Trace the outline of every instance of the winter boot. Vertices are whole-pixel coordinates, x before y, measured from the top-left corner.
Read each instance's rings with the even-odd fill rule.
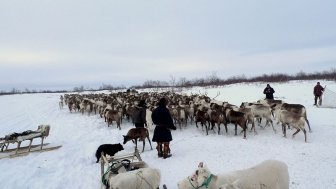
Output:
[[[163,150],[163,158],[165,159],[171,157],[169,145],[169,142],[166,142],[162,145],[164,145]]]
[[[163,157],[162,144],[163,143],[157,143],[157,147],[156,148],[158,152],[158,157]]]

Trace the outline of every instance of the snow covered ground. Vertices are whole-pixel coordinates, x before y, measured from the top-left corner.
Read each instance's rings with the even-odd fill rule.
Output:
[[[288,165],[290,177],[290,189],[301,189],[336,188],[336,109],[319,108],[313,107],[313,96],[312,91],[317,81],[294,81],[286,83],[276,83],[271,85],[275,90],[275,98],[283,100],[289,103],[300,103],[307,107],[308,116],[313,132],[308,134],[308,143],[304,143],[304,136],[301,131],[293,140],[290,135],[295,131],[289,129],[287,138],[282,137],[280,125],[276,125],[277,133],[273,133],[271,127],[261,128],[257,126],[257,134],[248,131],[246,141],[240,136],[234,136],[234,127],[229,125],[229,133],[218,135],[211,131],[208,136],[194,125],[188,125],[186,129],[173,131],[173,139],[171,146],[173,157],[167,159],[157,158],[154,142],[152,151],[146,141],[145,152],[140,155],[146,163],[161,170],[161,184],[166,184],[169,189],[177,188],[176,183],[193,172],[200,161],[204,162],[214,174],[247,168],[268,159],[275,159],[283,161]],[[96,189],[101,187],[100,164],[95,163],[95,151],[100,144],[107,143],[121,143],[128,130],[133,127],[131,123],[124,121],[119,131],[115,125],[108,128],[104,120],[97,115],[82,115],[78,113],[70,113],[67,108],[60,110],[58,106],[60,94],[25,94],[21,95],[0,96],[0,103],[2,108],[0,112],[0,137],[15,132],[22,132],[26,130],[35,130],[39,124],[51,124],[50,134],[45,141],[54,145],[63,145],[63,147],[55,151],[28,154],[28,156],[0,160],[0,188],[7,189]],[[207,92],[208,96],[213,97],[220,91],[220,95],[215,99],[229,102],[238,105],[242,102],[251,102],[265,97],[262,93],[266,83],[254,83],[252,84],[239,84],[213,88],[194,88],[183,92],[190,93]],[[130,142],[124,145],[125,150],[118,154],[132,153],[134,144]],[[327,85],[329,89],[336,91],[336,82],[321,81],[322,86]],[[39,143],[40,139],[36,139],[33,143]]]

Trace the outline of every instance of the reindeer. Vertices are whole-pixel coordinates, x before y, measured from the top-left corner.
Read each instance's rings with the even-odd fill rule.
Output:
[[[196,123],[200,122],[202,127],[202,131],[204,131],[203,126],[205,126],[207,136],[208,134],[208,130],[210,126],[209,121],[210,121],[210,117],[206,110],[207,110],[204,106],[203,108],[196,111],[195,121],[196,125],[197,129],[198,128],[198,124]]]
[[[128,131],[126,137],[124,134],[123,136],[124,140],[123,144],[127,144],[126,143],[131,140],[135,143],[137,150],[137,141],[138,139],[142,141],[143,141],[143,148],[142,152],[144,152],[145,144],[145,139],[147,138],[149,142],[152,151],[152,147],[151,142],[149,138],[149,134],[148,129],[140,127],[136,128],[133,128]]]
[[[178,115],[178,123],[180,127],[181,130],[183,125],[184,126],[186,127],[187,125],[187,119],[186,114],[185,107],[184,105],[180,105],[177,107]]]
[[[114,120],[117,124],[117,129],[118,127],[120,131],[121,129],[120,125],[121,119],[119,112],[116,110],[109,110],[105,113],[105,117],[109,128],[110,123],[111,125]]]
[[[225,108],[225,114],[227,121],[228,121],[235,124],[235,135],[237,135],[237,125],[238,125],[243,129],[242,131],[244,134],[244,139],[246,139],[246,131],[248,119],[244,113],[242,112],[236,111],[230,108]],[[225,127],[227,133],[227,124],[225,124]]]
[[[213,130],[217,123],[218,130],[218,134],[220,134],[220,126],[222,123],[225,127],[226,121],[226,119],[224,114],[220,109],[216,109],[211,112],[211,117],[210,121],[211,125],[211,130]]]
[[[183,125],[184,126],[186,127],[187,123],[186,114],[184,107],[183,106],[185,105],[178,105],[176,106],[177,105],[173,106],[169,109],[175,124],[178,124],[181,130]]]
[[[71,111],[76,111],[76,105],[74,101],[70,100],[68,103],[68,107],[71,114],[73,112]]]
[[[59,101],[59,106],[60,110],[63,109],[64,104],[62,100]]]
[[[191,100],[189,103],[190,104],[185,107],[186,119],[188,119],[189,117],[190,123],[193,123],[195,119],[195,110],[194,106],[195,106]]]

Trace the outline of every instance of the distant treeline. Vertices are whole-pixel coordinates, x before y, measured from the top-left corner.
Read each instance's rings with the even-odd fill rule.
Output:
[[[218,77],[215,73],[205,78],[195,79],[189,80],[184,77],[177,79],[172,75],[169,81],[151,80],[146,81],[141,85],[136,85],[129,88],[135,89],[150,88],[177,87],[176,88],[200,86],[220,86],[233,84],[240,83],[265,82],[273,83],[276,82],[287,82],[293,80],[327,80],[336,81],[336,68],[330,69],[332,70],[312,73],[299,72],[298,74],[291,75],[280,73],[264,74],[260,76],[252,77],[248,78],[243,75],[231,77],[226,79],[222,79]],[[10,92],[5,91],[1,91],[0,95],[23,94],[38,93],[56,93],[79,92],[86,91],[117,90],[127,89],[125,86],[115,86],[108,84],[102,84],[98,89],[86,88],[84,86],[76,87],[72,90],[41,90],[39,91],[26,89],[23,91],[13,88]]]
[[[26,90],[22,91],[14,88],[12,90],[8,92],[6,91],[2,91],[1,90],[0,95],[7,95],[20,94],[24,94],[39,93],[65,93],[70,91],[64,90],[38,90],[40,91],[34,90]]]
[[[327,80],[336,81],[336,69],[334,68],[328,71],[310,73],[300,72],[294,75],[291,75],[280,73],[264,74],[260,76],[252,77],[248,78],[243,75],[239,76],[229,77],[231,78],[223,79],[219,78],[215,73],[205,78],[196,79],[188,80],[184,77],[176,81],[176,78],[172,77],[168,83],[167,81],[149,80],[140,85],[131,87],[136,89],[145,88],[149,88],[174,87],[182,87],[205,86],[220,86],[234,84],[238,83],[267,82],[271,83],[280,82],[287,82],[293,80]]]

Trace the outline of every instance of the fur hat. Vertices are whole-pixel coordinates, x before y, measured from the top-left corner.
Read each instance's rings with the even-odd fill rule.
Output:
[[[146,105],[146,104],[145,100],[140,100],[138,104],[138,106],[143,107],[147,106]]]
[[[166,106],[168,101],[167,100],[167,99],[163,97],[163,98],[160,99],[158,103],[158,106]]]

